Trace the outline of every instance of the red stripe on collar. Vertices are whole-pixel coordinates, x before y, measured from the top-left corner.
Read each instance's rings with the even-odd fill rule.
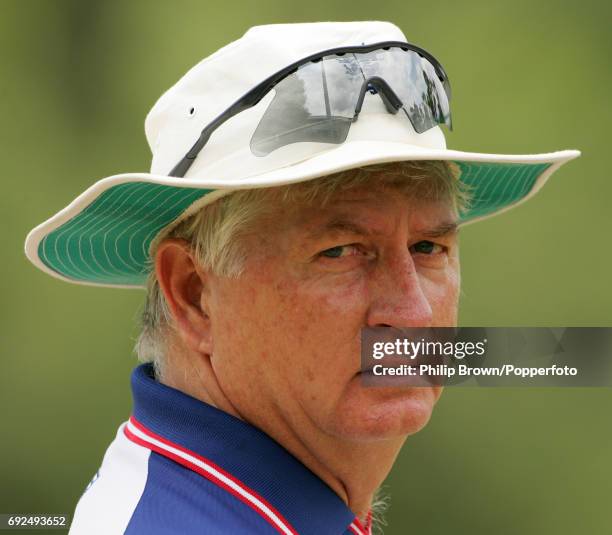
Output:
[[[208,459],[196,453],[166,439],[150,430],[131,416],[123,430],[126,437],[133,442],[158,453],[194,471],[225,490],[253,509],[280,533],[284,535],[299,535],[282,514],[261,496],[238,479]],[[365,528],[356,516],[348,528],[354,535],[371,535],[371,510],[368,514]]]
[[[359,520],[357,516],[349,526],[349,530],[355,535],[372,535],[372,514],[371,509],[368,513],[365,526]]]
[[[284,535],[299,535],[284,517],[269,503],[252,489],[208,459],[201,456],[152,432],[131,416],[124,428],[124,433],[129,440],[158,453],[194,471],[225,490],[253,509],[280,533]]]

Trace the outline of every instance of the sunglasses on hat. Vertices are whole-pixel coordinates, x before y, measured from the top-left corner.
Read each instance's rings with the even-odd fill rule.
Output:
[[[264,157],[279,148],[293,143],[308,142],[339,144],[346,140],[351,124],[358,119],[366,93],[380,96],[388,113],[404,115],[418,134],[443,123],[452,129],[450,106],[450,84],[443,68],[433,56],[421,48],[405,42],[390,41],[364,46],[354,46],[330,49],[307,57],[284,68],[257,85],[206,126],[193,146],[169,174],[175,177],[184,177],[188,170],[215,130],[237,114],[255,106],[267,95],[274,90],[274,95],[258,123],[250,139],[250,150],[255,156]]]

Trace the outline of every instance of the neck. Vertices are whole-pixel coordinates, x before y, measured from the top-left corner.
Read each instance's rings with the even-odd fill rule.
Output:
[[[405,441],[405,437],[366,443],[334,437],[321,432],[313,423],[304,418],[297,424],[288,421],[279,413],[272,414],[268,411],[263,419],[256,416],[249,422],[263,430],[297,458],[331,488],[346,504],[364,524],[372,506],[374,494],[381,485],[391,469],[401,447]]]
[[[159,381],[241,419],[262,430],[287,450],[330,487],[356,515],[364,525],[371,507],[374,495],[388,474],[405,440],[405,436],[385,440],[361,442],[337,437],[324,433],[304,414],[293,414],[289,417],[276,407],[262,405],[261,399],[247,406],[257,408],[250,411],[240,410],[226,396],[215,379],[212,367],[205,370],[195,368],[193,373],[184,373],[184,369],[175,362],[166,371]]]

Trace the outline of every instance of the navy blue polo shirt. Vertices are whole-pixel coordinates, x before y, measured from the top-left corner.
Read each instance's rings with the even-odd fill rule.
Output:
[[[101,466],[79,501],[70,530],[70,535],[93,534],[116,535],[262,534],[311,535],[368,535],[372,526],[363,526],[341,499],[320,479],[280,445],[259,429],[212,406],[156,381],[150,363],[136,367],[132,375],[134,409],[131,418],[120,426],[115,439],[106,452]]]

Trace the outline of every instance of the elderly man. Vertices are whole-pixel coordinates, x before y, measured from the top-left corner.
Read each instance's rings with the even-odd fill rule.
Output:
[[[137,351],[144,363],[132,373],[134,413],[119,430],[98,471],[77,505],[72,534],[361,534],[371,532],[374,497],[406,439],[427,424],[441,387],[364,387],[360,367],[360,334],[363,327],[456,326],[460,281],[457,233],[459,225],[505,210],[531,196],[560,165],[578,154],[575,150],[536,156],[481,155],[447,150],[440,125],[450,126],[450,86],[446,73],[433,55],[407,42],[399,28],[383,21],[260,26],[198,64],[159,100],[146,119],[146,133],[153,152],[152,174],[122,174],[99,181],[61,212],[31,232],[26,245],[27,256],[44,271],[71,282],[124,287],[146,286],[148,293]]]

